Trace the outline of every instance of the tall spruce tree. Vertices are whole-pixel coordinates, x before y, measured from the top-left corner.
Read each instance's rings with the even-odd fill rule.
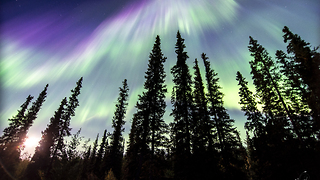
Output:
[[[283,37],[285,43],[288,43],[287,48],[287,53],[293,55],[292,59],[293,61],[291,67],[293,71],[298,79],[300,84],[305,87],[305,91],[301,94],[303,98],[307,100],[309,107],[312,111],[312,116],[314,120],[313,126],[314,130],[318,135],[318,139],[320,136],[320,79],[317,77],[320,77],[320,54],[317,49],[311,50],[310,44],[301,39],[301,37],[296,34],[294,34],[290,31],[288,27],[285,26],[283,29],[284,34]]]
[[[123,82],[123,86],[119,88],[120,92],[119,93],[118,101],[116,105],[116,109],[113,118],[112,122],[112,126],[114,129],[112,136],[111,134],[110,151],[110,168],[113,172],[116,178],[120,180],[121,174],[122,165],[123,151],[123,147],[122,145],[124,141],[122,134],[124,131],[123,125],[124,127],[125,122],[124,117],[125,119],[126,109],[128,104],[127,102],[129,88],[128,90],[128,87],[126,78]]]
[[[146,80],[144,84],[144,89],[147,91],[142,95],[145,96],[147,101],[143,103],[150,105],[149,106],[149,118],[148,116],[150,134],[149,135],[149,140],[151,159],[151,165],[149,177],[152,179],[156,176],[162,176],[160,172],[161,168],[156,166],[158,159],[155,159],[155,154],[159,155],[160,149],[164,149],[167,139],[165,135],[168,131],[168,126],[165,122],[163,118],[166,109],[165,94],[167,91],[165,83],[165,79],[166,75],[164,69],[164,64],[167,58],[163,54],[161,50],[161,45],[160,38],[161,37],[157,36],[152,51],[149,56],[149,62],[147,71],[145,76]]]
[[[238,71],[236,75],[236,79],[238,82],[239,87],[240,85],[239,91],[241,110],[245,112],[245,116],[247,116],[247,121],[245,124],[245,128],[247,131],[247,146],[249,159],[248,157],[248,170],[247,168],[248,174],[253,179],[258,179],[266,175],[266,171],[263,167],[266,163],[264,157],[268,153],[266,145],[267,138],[266,127],[266,122],[265,118],[262,113],[258,110],[257,105],[254,94],[250,91],[248,87],[248,83],[239,71]],[[253,137],[249,136],[249,132],[253,132]]]
[[[319,154],[320,122],[320,79],[317,77],[320,77],[320,54],[317,47],[312,50],[310,44],[302,40],[300,36],[291,32],[288,27],[284,26],[283,31],[284,42],[287,43],[287,52],[288,54],[286,60],[290,63],[282,64],[285,68],[283,69],[290,69],[293,76],[287,76],[287,78],[292,81],[291,88],[298,92],[298,97],[302,98],[301,111],[295,114],[298,122],[298,127],[301,131],[301,139],[303,139],[303,147],[306,147],[301,154],[307,155],[308,156],[303,158],[304,164],[302,165],[308,167],[311,176],[315,178],[320,178],[319,171],[312,167],[319,167],[319,157],[315,154]],[[303,109],[305,104],[308,104],[309,111]]]
[[[135,174],[137,173],[146,178],[153,178],[160,171],[159,167],[156,167],[155,158],[157,153],[159,153],[160,149],[164,147],[167,140],[165,135],[168,131],[168,127],[163,118],[166,106],[165,99],[165,94],[167,91],[165,83],[164,85],[165,80],[164,63],[166,60],[161,50],[160,36],[157,36],[152,51],[149,56],[148,68],[145,74],[146,82],[145,80],[144,86],[145,92],[140,96],[136,105],[137,111],[134,115],[132,127],[135,131],[131,130],[128,157],[132,157],[132,153],[139,153],[139,164]],[[141,172],[142,164],[145,164],[145,170]],[[132,159],[128,162],[135,163],[134,159]],[[127,167],[131,167],[129,163]]]
[[[208,177],[212,177],[217,174],[213,169],[217,169],[214,156],[216,154],[212,150],[213,144],[211,132],[213,127],[211,121],[210,123],[210,118],[207,105],[207,100],[205,92],[205,88],[202,79],[197,59],[195,59],[194,72],[195,76],[194,77],[194,89],[193,93],[194,103],[194,109],[193,118],[191,122],[193,128],[192,145],[193,145],[192,150],[193,154],[192,155],[192,165],[193,173],[192,179],[205,179]]]
[[[195,63],[194,68],[195,72],[194,83],[194,89],[193,93],[194,99],[194,112],[192,124],[193,130],[193,152],[199,151],[200,153],[205,151],[209,144],[212,145],[212,142],[209,141],[212,127],[210,121],[210,119],[207,106],[207,100],[205,94],[205,87],[204,87],[197,59],[195,59]]]
[[[233,127],[234,120],[230,119],[229,115],[223,105],[223,94],[220,90],[221,88],[218,84],[219,79],[213,69],[211,69],[209,60],[208,59],[205,54],[202,54],[202,58],[204,63],[206,72],[207,88],[208,90],[207,97],[209,104],[208,106],[210,115],[212,119],[215,129],[215,133],[214,138],[218,140],[218,148],[222,151],[226,150],[226,148],[230,148],[231,144],[236,141],[236,137],[234,133],[235,131],[235,127]]]
[[[28,110],[25,116],[25,120],[23,122],[19,131],[19,139],[17,142],[17,146],[23,147],[22,146],[22,145],[27,137],[27,134],[29,129],[32,125],[34,121],[37,117],[38,112],[40,111],[41,107],[47,96],[47,89],[49,85],[47,84],[44,89],[39,95],[37,99]]]
[[[177,33],[177,41],[175,46],[176,50],[175,51],[177,55],[177,61],[175,65],[171,68],[171,72],[173,76],[173,80],[174,84],[173,90],[172,101],[173,107],[171,115],[174,117],[174,137],[175,141],[174,158],[174,168],[175,178],[180,179],[187,179],[192,171],[188,163],[190,159],[192,142],[191,143],[192,135],[192,130],[191,123],[193,116],[193,105],[192,88],[192,83],[191,76],[189,72],[189,68],[186,62],[188,58],[187,52],[183,51],[186,47],[184,43],[184,40],[181,36],[179,30]]]
[[[297,123],[294,118],[286,102],[285,96],[280,85],[281,75],[276,64],[271,58],[268,53],[266,49],[259,44],[251,36],[248,48],[251,53],[251,55],[254,59],[249,62],[251,67],[251,71],[253,82],[256,88],[256,92],[261,99],[261,103],[263,104],[263,109],[269,119],[269,125],[275,125],[283,129],[284,134],[283,134],[282,138],[289,138],[285,136],[290,136],[290,132],[288,132],[291,122],[293,132],[298,136],[299,141],[303,144],[301,136],[300,130]],[[288,119],[290,122],[289,124]]]
[[[47,177],[50,176],[50,172],[52,168],[53,163],[55,160],[58,154],[62,154],[63,149],[64,145],[64,138],[65,136],[69,136],[71,135],[70,130],[71,132],[71,128],[69,127],[71,118],[73,116],[75,116],[75,110],[79,105],[78,96],[79,96],[82,85],[83,77],[81,77],[77,82],[75,88],[71,90],[71,97],[70,95],[69,100],[67,103],[64,111],[62,115],[59,124],[59,135],[52,151],[53,151],[51,160],[48,168],[46,173],[45,173]]]
[[[286,102],[288,106],[289,110],[291,114],[291,117],[295,123],[298,130],[299,130],[300,136],[303,141],[305,146],[313,146],[315,142],[314,136],[316,132],[313,126],[314,125],[313,120],[314,115],[309,107],[310,97],[307,95],[309,91],[306,84],[302,80],[299,76],[295,69],[296,67],[295,63],[294,58],[290,57],[279,49],[276,53],[276,58],[279,65],[280,72],[283,74],[282,79],[284,88],[283,95],[287,101]]]
[[[1,179],[8,179],[9,177],[8,173],[12,174],[14,170],[14,166],[19,163],[19,158],[20,152],[17,146],[16,147],[16,142],[19,138],[18,134],[22,124],[25,118],[25,113],[28,107],[28,106],[33,98],[33,96],[29,95],[26,99],[26,100],[20,107],[22,108],[18,111],[17,115],[8,120],[9,122],[9,127],[8,127],[3,130],[3,134],[0,138],[0,160],[3,164],[1,169],[0,170],[0,175]]]
[[[42,136],[38,146],[36,147],[35,152],[32,158],[32,162],[28,165],[25,176],[30,179],[39,179],[38,174],[38,170],[46,171],[48,168],[52,155],[52,151],[55,144],[58,140],[59,136],[59,126],[61,119],[61,117],[64,112],[67,101],[65,97],[61,102],[61,103],[58,109],[50,120],[50,123],[46,129],[42,132]]]
[[[287,100],[288,107],[292,114],[292,117],[296,123],[297,127],[299,130],[301,139],[303,140],[303,147],[296,146],[290,150],[295,152],[297,154],[303,154],[303,156],[299,155],[300,167],[305,167],[312,176],[318,179],[320,176],[317,170],[312,167],[318,167],[319,157],[315,154],[319,154],[319,145],[317,135],[319,129],[318,129],[316,124],[317,120],[316,109],[314,112],[315,107],[311,107],[314,102],[315,99],[311,97],[311,92],[308,86],[304,81],[299,71],[303,63],[296,62],[296,56],[290,56],[286,54],[282,51],[278,50],[276,53],[277,62],[279,63],[280,71],[283,75],[283,82],[285,89],[284,94]],[[291,167],[291,169],[299,169],[299,167]],[[310,58],[306,58],[305,60],[310,60]],[[310,47],[306,46],[306,50]],[[301,58],[302,54],[299,54],[300,58]],[[316,59],[316,55],[312,57]],[[293,36],[298,37],[297,34]],[[310,68],[308,71],[312,71]],[[312,65],[316,66],[315,64]]]
[[[220,153],[220,159],[221,157],[220,165],[221,171],[223,174],[222,178],[229,179],[235,179],[236,177],[240,179],[245,179],[245,174],[241,170],[241,168],[237,165],[241,163],[242,160],[235,155],[241,147],[237,138],[237,131],[234,125],[234,120],[230,119],[229,115],[223,105],[223,94],[220,90],[221,88],[218,84],[219,78],[215,77],[218,75],[214,71],[210,66],[210,61],[209,63],[208,58],[203,52],[202,57],[205,66],[207,85],[207,95],[209,112],[214,127],[213,132],[214,133],[212,137],[214,142],[216,142],[216,148]]]
[[[0,140],[0,147],[1,147],[0,151],[1,159],[4,158],[3,160],[5,170],[7,173],[3,173],[3,179],[8,178],[8,173],[12,173],[14,169],[14,167],[19,161],[21,151],[23,148],[23,144],[26,140],[28,131],[37,117],[38,112],[40,111],[41,107],[47,96],[47,92],[48,84],[47,84],[44,89],[39,95],[36,101],[32,103],[32,106],[27,110],[28,105],[33,97],[29,95],[25,103],[21,106],[21,110],[18,113],[16,117],[8,121],[13,121],[9,125],[9,127],[4,130],[4,134]]]
[[[145,76],[146,80],[144,86],[146,90],[144,94],[147,98],[147,104],[149,104],[150,112],[149,118],[150,124],[150,134],[151,158],[153,158],[155,152],[159,150],[159,148],[164,147],[164,143],[167,141],[165,135],[168,131],[168,126],[165,122],[163,118],[165,111],[166,106],[165,99],[165,94],[167,91],[165,83],[165,79],[166,75],[164,69],[164,64],[167,58],[162,53],[160,45],[161,45],[159,36],[157,36],[152,51],[149,56],[149,62],[147,71]]]

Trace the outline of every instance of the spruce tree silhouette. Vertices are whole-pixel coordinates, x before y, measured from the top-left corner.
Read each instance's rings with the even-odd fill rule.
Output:
[[[56,140],[57,143],[54,148],[51,160],[47,170],[45,173],[45,176],[48,177],[51,175],[50,172],[52,168],[53,162],[54,162],[58,152],[59,149],[61,153],[64,143],[63,141],[65,136],[70,136],[71,134],[70,132],[71,128],[69,128],[70,120],[71,120],[71,116],[75,116],[75,110],[78,105],[79,107],[78,95],[79,97],[81,86],[82,88],[82,83],[83,77],[81,77],[76,84],[76,87],[72,90],[71,91],[72,93],[70,97],[69,96],[69,101],[67,102],[65,110],[61,116],[61,118],[59,124],[59,135],[57,141]]]
[[[223,102],[223,94],[220,90],[221,88],[218,83],[219,79],[217,76],[218,74],[210,67],[210,63],[206,54],[203,53],[202,56],[206,72],[207,88],[208,93],[207,94],[209,113],[214,127],[213,132],[215,132],[212,137],[214,138],[213,141],[217,141],[215,149],[219,151],[220,157],[220,162],[219,166],[222,167],[221,173],[223,173],[221,178],[228,179],[233,179],[237,178],[241,179],[245,179],[245,175],[242,171],[238,164],[241,164],[243,160],[239,159],[239,156],[235,155],[239,150],[242,146],[237,137],[238,133],[234,124],[234,120],[230,118],[230,117],[225,108]]]
[[[58,109],[50,120],[50,123],[46,129],[42,132],[42,136],[38,146],[36,147],[35,152],[32,158],[32,162],[28,165],[25,176],[29,178],[30,179],[39,179],[38,174],[38,170],[41,170],[45,172],[49,168],[49,164],[52,156],[52,152],[51,151],[52,149],[57,143],[59,137],[59,133],[61,121],[61,117],[65,110],[65,106],[67,103],[67,101],[65,97],[61,102],[61,103]]]
[[[14,173],[9,170],[13,170],[15,165],[19,163],[21,150],[23,149],[23,143],[25,142],[29,128],[31,127],[34,121],[37,117],[37,115],[40,110],[42,105],[46,98],[47,94],[47,89],[49,85],[47,84],[44,89],[39,95],[36,101],[32,103],[32,106],[28,109],[26,113],[23,113],[27,110],[25,108],[27,107],[31,100],[31,96],[28,96],[27,101],[22,105],[22,109],[18,114],[17,118],[21,120],[16,119],[14,124],[12,124],[14,128],[13,129],[19,128],[17,129],[19,130],[10,132],[10,135],[14,137],[11,139],[10,143],[4,146],[4,151],[0,152],[0,154],[3,153],[3,157],[9,158],[8,159],[8,161],[3,162],[8,164],[9,173]],[[8,178],[6,173],[3,174],[3,179]],[[4,167],[8,166],[4,163]],[[8,129],[3,130],[6,132]],[[11,127],[8,128],[11,129]],[[18,125],[19,127],[16,126]],[[5,147],[7,146],[8,148]]]
[[[213,146],[213,140],[211,134],[213,127],[211,121],[210,123],[210,118],[208,110],[208,103],[205,92],[205,89],[201,75],[200,70],[197,59],[195,59],[194,72],[195,75],[193,83],[194,85],[193,91],[194,105],[194,109],[193,118],[191,122],[193,128],[192,145],[192,157],[191,161],[193,172],[192,179],[205,179],[209,177],[213,177],[217,173],[211,169],[217,169],[217,164],[214,157]]]
[[[121,178],[121,174],[123,154],[123,148],[122,143],[123,145],[124,139],[122,133],[124,132],[124,128],[123,127],[125,124],[124,117],[125,119],[126,109],[128,105],[127,101],[129,88],[128,87],[126,78],[123,82],[123,86],[119,88],[119,94],[118,101],[116,105],[116,109],[112,120],[112,126],[114,129],[112,136],[111,134],[110,151],[110,160],[109,158],[110,167],[106,170],[108,171],[111,169],[116,178],[119,179]]]
[[[191,123],[193,116],[194,107],[193,106],[192,88],[192,83],[191,76],[189,72],[189,68],[186,62],[188,58],[187,52],[183,51],[185,47],[184,40],[181,36],[178,30],[177,35],[176,49],[175,51],[177,55],[177,61],[175,65],[171,68],[171,73],[173,76],[174,88],[173,86],[172,103],[173,107],[171,115],[174,119],[173,127],[175,146],[173,150],[174,156],[174,171],[175,179],[185,179],[189,178],[192,171],[189,164],[191,156],[192,136],[192,130]]]
[[[9,127],[8,127],[3,130],[3,134],[0,138],[0,161],[2,164],[2,168],[0,168],[0,177],[4,179],[6,179],[10,178],[11,174],[13,174],[14,170],[14,166],[19,163],[19,158],[20,154],[18,149],[17,148],[16,144],[19,137],[18,135],[21,127],[26,117],[25,116],[28,106],[33,98],[33,96],[29,95],[26,99],[26,101],[20,106],[21,108],[15,116],[10,119],[8,119],[9,123]]]
[[[285,26],[283,29],[284,34],[283,37],[285,43],[288,43],[287,48],[287,53],[293,56],[290,64],[288,64],[295,74],[296,77],[288,77],[292,80],[296,80],[292,78],[297,78],[301,81],[296,82],[296,86],[301,87],[305,87],[305,91],[302,91],[301,95],[309,103],[309,107],[312,111],[313,122],[314,131],[317,131],[318,138],[320,138],[320,77],[320,54],[317,49],[311,50],[310,44],[301,39],[301,37],[296,34],[294,34],[290,31],[288,27]]]
[[[165,94],[167,91],[165,83],[164,85],[165,80],[164,63],[166,60],[161,50],[160,36],[157,36],[152,51],[149,56],[148,68],[145,74],[145,80],[144,87],[145,91],[140,95],[136,105],[137,111],[134,115],[132,127],[130,135],[130,141],[128,154],[128,168],[133,167],[129,164],[134,164],[138,162],[138,168],[132,174],[129,168],[128,171],[131,177],[136,177],[140,176],[144,178],[152,179],[157,176],[163,176],[162,170],[156,165],[158,165],[156,157],[160,149],[164,147],[167,140],[165,135],[168,131],[168,127],[163,118],[166,106],[165,99]],[[139,153],[139,159],[137,162],[133,156],[133,154]],[[134,174],[140,174],[138,175],[132,175]]]

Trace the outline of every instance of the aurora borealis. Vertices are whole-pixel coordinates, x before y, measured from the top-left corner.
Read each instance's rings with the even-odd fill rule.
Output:
[[[249,66],[250,54],[247,48],[250,36],[258,40],[268,51],[272,57],[277,49],[285,50],[286,46],[282,38],[282,26],[288,26],[292,32],[299,35],[313,46],[320,46],[320,3],[316,0],[154,0],[124,0],[120,1],[96,0],[45,1],[35,0],[5,0],[1,2],[0,64],[1,85],[0,136],[2,131],[8,124],[7,119],[15,115],[20,106],[29,94],[36,97],[48,83],[48,96],[27,136],[40,137],[42,133],[63,98],[70,95],[70,90],[74,88],[76,82],[80,77],[84,78],[79,100],[80,104],[76,111],[76,115],[70,122],[74,132],[82,128],[81,134],[87,138],[94,139],[97,133],[102,134],[105,128],[112,132],[111,123],[119,88],[123,79],[128,79],[129,90],[129,104],[126,118],[125,135],[129,132],[131,116],[135,111],[134,107],[138,96],[143,91],[144,73],[147,69],[148,57],[153,45],[156,35],[160,35],[163,54],[168,58],[165,64],[165,70],[167,74],[166,84],[168,88],[167,99],[168,109],[165,116],[167,122],[171,122],[170,111],[170,94],[172,86],[170,68],[176,63],[176,56],[174,50],[177,29],[185,40],[189,57],[188,61],[191,71],[195,57],[199,59],[202,52],[206,53],[213,67],[218,74],[224,97],[225,105],[231,117],[235,119],[236,125],[244,138],[245,133],[243,129],[245,118],[240,111],[237,83],[235,79],[236,71],[240,71],[250,81]]]

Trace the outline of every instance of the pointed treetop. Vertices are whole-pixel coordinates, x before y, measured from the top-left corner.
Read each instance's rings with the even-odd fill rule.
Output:
[[[182,58],[181,60],[187,61],[185,60],[188,58],[189,58],[186,52],[184,52],[184,48],[186,48],[186,45],[184,43],[185,39],[182,38],[179,31],[178,30],[177,35],[176,49],[175,51],[178,55],[178,60],[181,58]],[[179,57],[180,55],[180,58]]]

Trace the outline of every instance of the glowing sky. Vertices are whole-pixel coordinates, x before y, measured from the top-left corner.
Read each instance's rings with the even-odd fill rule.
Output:
[[[282,35],[282,26],[288,26],[292,32],[298,34],[313,46],[320,46],[320,2],[316,0],[165,0],[122,0],[118,1],[104,0],[71,0],[65,1],[15,0],[5,0],[1,2],[0,65],[1,85],[0,136],[2,131],[8,124],[7,119],[15,115],[20,106],[29,94],[37,97],[48,82],[48,96],[29,133],[30,137],[39,137],[63,98],[70,95],[70,90],[74,88],[76,82],[80,77],[84,78],[79,100],[80,104],[76,111],[76,116],[70,121],[74,132],[82,127],[82,135],[93,140],[97,133],[103,134],[104,128],[111,132],[111,120],[114,112],[118,89],[123,79],[127,78],[129,87],[129,105],[126,118],[125,135],[129,132],[131,125],[130,121],[138,95],[142,93],[142,88],[149,55],[153,46],[156,35],[160,35],[164,55],[168,57],[165,68],[167,74],[168,96],[167,100],[168,110],[165,116],[168,123],[173,119],[169,117],[170,109],[170,92],[172,86],[170,68],[176,63],[176,56],[174,52],[176,32],[180,31],[185,41],[189,58],[190,70],[195,58],[199,59],[202,52],[206,53],[210,59],[212,67],[218,72],[226,106],[230,115],[234,120],[243,138],[245,134],[243,128],[245,118],[239,110],[238,99],[238,89],[235,77],[236,71],[240,71],[250,80],[248,62],[251,58],[247,49],[249,36],[256,39],[273,55],[277,49],[285,50],[286,46],[283,42]]]

